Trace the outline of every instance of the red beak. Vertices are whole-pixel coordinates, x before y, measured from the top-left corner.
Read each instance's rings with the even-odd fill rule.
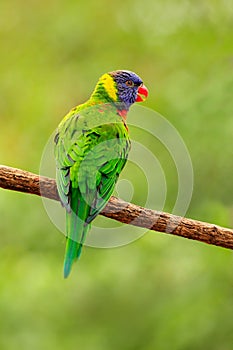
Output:
[[[145,85],[143,85],[138,88],[138,92],[136,100],[136,102],[141,102],[145,101],[148,96],[148,90]]]

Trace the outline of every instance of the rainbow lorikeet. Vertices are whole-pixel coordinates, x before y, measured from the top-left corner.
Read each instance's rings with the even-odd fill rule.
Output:
[[[55,138],[56,178],[58,191],[61,202],[66,210],[66,229],[67,239],[64,263],[64,278],[69,275],[73,262],[80,256],[83,244],[91,222],[106,205],[114,189],[117,180],[126,162],[130,147],[129,133],[126,123],[126,117],[130,106],[135,102],[140,102],[147,98],[148,92],[139,76],[132,72],[124,70],[117,70],[101,76],[89,100],[84,103],[73,108],[64,118],[59,125]]]

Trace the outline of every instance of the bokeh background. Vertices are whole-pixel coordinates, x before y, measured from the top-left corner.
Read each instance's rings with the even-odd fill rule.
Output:
[[[232,112],[233,108],[233,9],[231,0],[217,1],[140,0],[117,2],[101,1],[11,1],[1,0],[0,39],[1,44],[0,67],[0,163],[38,173],[41,156],[45,144],[61,119],[70,108],[88,98],[99,76],[106,71],[122,68],[136,71],[144,80],[150,91],[150,96],[145,105],[156,110],[167,118],[181,134],[189,150],[194,170],[194,189],[191,203],[186,216],[228,227],[233,225],[232,182],[233,158],[232,144],[233,126]],[[117,249],[101,249],[85,248],[81,259],[67,281],[63,279],[62,272],[65,238],[50,221],[44,209],[41,199],[28,195],[0,190],[0,349],[7,350],[19,348],[28,349],[143,349],[195,349],[230,350],[233,343],[233,254],[228,250],[154,232],[150,232],[132,244]],[[150,146],[163,167],[169,187],[164,210],[171,211],[177,190],[177,175],[174,166],[159,143],[142,133],[140,140]],[[134,179],[134,168],[130,164],[123,174],[134,183],[134,203],[143,205],[145,185]]]

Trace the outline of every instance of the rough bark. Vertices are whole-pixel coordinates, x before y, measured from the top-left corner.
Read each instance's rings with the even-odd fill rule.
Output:
[[[214,224],[208,223],[173,215],[168,213],[147,209],[124,201],[115,197],[111,197],[110,201],[100,215],[128,224],[145,228],[155,231],[172,234],[182,237],[207,243],[213,245],[224,247],[229,249],[233,249],[233,230],[231,229],[221,227]],[[0,187],[11,190],[43,196],[47,198],[59,201],[55,180],[47,177],[41,176],[25,171],[5,166],[0,166]]]

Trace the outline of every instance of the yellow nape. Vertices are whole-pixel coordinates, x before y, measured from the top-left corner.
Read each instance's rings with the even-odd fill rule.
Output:
[[[100,82],[102,82],[103,86],[111,99],[114,101],[117,101],[116,85],[114,80],[113,79],[109,74],[105,73],[100,79]]]

